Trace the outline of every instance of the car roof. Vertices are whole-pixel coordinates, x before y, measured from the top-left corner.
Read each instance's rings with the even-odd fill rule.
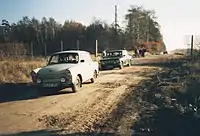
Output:
[[[124,50],[109,50],[105,52],[109,52],[122,51],[126,51]]]
[[[85,53],[89,53],[89,52],[81,50],[65,50],[67,51],[62,51],[54,53],[53,54],[53,55],[57,54],[66,53],[75,53],[80,54]]]

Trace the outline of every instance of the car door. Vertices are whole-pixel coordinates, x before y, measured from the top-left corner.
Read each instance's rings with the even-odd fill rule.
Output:
[[[123,61],[124,63],[122,64],[127,65],[128,63],[127,58],[126,51],[123,51]]]
[[[93,61],[90,54],[88,53],[86,53],[86,59],[87,57],[86,61],[87,59],[88,68],[87,72],[88,76],[88,79],[91,79],[93,76],[94,72],[94,68]]]
[[[130,60],[130,56],[126,50],[125,53],[126,65],[128,65]]]
[[[93,74],[92,69],[92,65],[90,59],[88,58],[88,54],[87,53],[83,53],[82,56],[82,60],[84,60],[84,62],[81,62],[81,69],[80,69],[82,74],[83,82],[84,82],[92,78]]]

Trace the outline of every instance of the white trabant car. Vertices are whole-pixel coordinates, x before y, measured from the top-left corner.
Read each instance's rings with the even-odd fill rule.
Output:
[[[31,72],[31,76],[34,84],[40,88],[40,89],[47,88],[64,88],[71,87],[73,92],[77,92],[82,86],[82,82],[83,83],[90,80],[93,83],[97,77],[99,73],[99,69],[98,62],[94,62],[91,57],[90,53],[85,51],[69,50],[68,51],[64,51],[55,53],[51,55],[49,60],[46,66],[42,68],[39,68],[35,69]]]

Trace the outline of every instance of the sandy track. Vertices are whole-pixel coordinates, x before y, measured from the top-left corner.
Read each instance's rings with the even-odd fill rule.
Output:
[[[87,132],[98,131],[98,125],[102,122],[107,119],[110,113],[115,109],[118,102],[126,96],[129,92],[135,86],[145,78],[145,75],[151,71],[156,69],[155,67],[139,66],[133,66],[131,67],[125,68],[122,70],[116,70],[102,71],[99,77],[94,84],[85,84],[79,92],[74,94],[70,93],[64,94],[39,97],[37,98],[18,101],[2,102],[0,104],[0,134],[13,133],[28,131],[36,131],[46,129],[62,129],[64,133]],[[37,91],[33,89],[29,91]]]

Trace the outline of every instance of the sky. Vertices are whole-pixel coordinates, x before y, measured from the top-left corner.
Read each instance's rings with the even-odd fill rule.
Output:
[[[200,1],[196,0],[168,0],[164,1],[158,0],[0,0],[0,20],[6,19],[10,22],[15,22],[19,20],[24,16],[33,17],[40,19],[43,17],[53,17],[57,22],[62,23],[66,20],[75,20],[80,22],[86,25],[90,24],[94,18],[98,19],[102,19],[108,23],[114,23],[114,6],[117,5],[118,7],[118,20],[120,25],[123,25],[124,17],[131,5],[135,5],[142,6],[146,9],[152,9],[156,11],[157,20],[161,26],[161,32],[163,35],[164,41],[168,50],[172,50],[182,48],[186,48],[189,41],[189,36],[193,34],[193,35],[197,35],[196,38],[200,39],[200,11],[199,4],[200,6]]]

